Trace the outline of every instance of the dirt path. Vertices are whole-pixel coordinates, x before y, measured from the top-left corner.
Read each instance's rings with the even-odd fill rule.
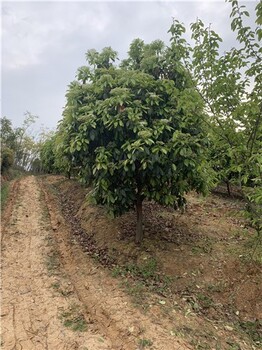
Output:
[[[51,253],[50,249],[50,227],[45,217],[41,193],[34,177],[28,177],[19,181],[15,194],[16,200],[13,206],[9,220],[6,224],[3,232],[2,249],[2,308],[1,312],[2,320],[2,348],[7,350],[56,349],[111,349],[111,343],[103,338],[103,343],[101,342],[102,336],[91,332],[76,332],[64,326],[60,316],[65,315],[70,306],[77,304],[81,311],[82,306],[80,301],[73,295],[67,298],[55,292],[53,287],[57,281],[57,276],[48,273],[46,262]]]
[[[104,270],[83,253],[76,243],[72,244],[70,236],[70,229],[59,211],[53,195],[42,184],[42,190],[38,181],[34,176],[21,179],[14,187],[16,200],[13,202],[9,217],[4,226],[2,242],[2,338],[2,348],[8,350],[22,349],[26,350],[37,349],[61,350],[66,349],[95,350],[99,349],[126,350],[135,350],[144,348],[170,350],[185,350],[191,348],[171,335],[169,327],[158,316],[146,315],[133,307],[128,298],[118,287],[115,280]]]

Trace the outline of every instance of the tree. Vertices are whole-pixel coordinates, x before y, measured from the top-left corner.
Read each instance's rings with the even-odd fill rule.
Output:
[[[66,155],[70,152],[70,160],[79,171],[79,175],[82,180],[93,184],[93,197],[96,203],[105,205],[113,215],[119,215],[135,207],[137,216],[136,242],[141,242],[143,236],[142,225],[142,204],[144,199],[153,200],[161,204],[179,207],[185,203],[185,193],[195,188],[198,192],[205,192],[209,178],[204,149],[207,144],[207,139],[204,130],[204,117],[202,100],[190,81],[186,70],[180,63],[172,61],[172,49],[166,48],[162,42],[156,41],[148,45],[137,39],[131,44],[128,59],[121,63],[119,67],[113,65],[117,54],[110,48],[103,49],[102,53],[92,50],[87,53],[88,67],[82,67],[78,73],[78,81],[71,82],[67,94],[67,100],[63,121],[60,125],[60,131],[66,139],[64,150]]]
[[[14,162],[14,153],[12,149],[5,147],[3,148],[1,148],[1,173],[7,173],[9,169],[13,166]]]
[[[48,173],[52,173],[56,172],[55,161],[55,139],[54,135],[43,142],[40,149],[40,153],[41,167],[44,172]]]
[[[13,131],[12,122],[6,117],[2,117],[4,118],[0,118],[1,132],[1,147],[7,147],[14,150],[15,146],[16,138],[16,134],[14,129]]]
[[[1,149],[2,151],[7,148],[13,152],[14,161],[13,162],[14,166],[22,168],[24,170],[30,170],[31,164],[38,154],[38,147],[37,142],[34,137],[30,135],[30,128],[35,122],[38,117],[33,115],[29,112],[26,111],[24,120],[22,126],[14,128],[11,121],[6,117],[0,118],[1,124]]]
[[[261,2],[257,4],[256,10],[258,27],[254,30],[244,24],[244,19],[250,15],[244,6],[240,6],[236,0],[230,0],[232,7],[231,15],[232,19],[231,29],[237,32],[237,39],[239,45],[226,52],[222,52],[220,45],[222,41],[218,34],[214,32],[210,26],[206,27],[200,19],[191,25],[192,37],[195,45],[191,46],[183,37],[185,27],[176,20],[170,28],[172,44],[175,50],[180,53],[182,59],[190,74],[197,89],[205,104],[205,109],[209,117],[211,144],[212,150],[211,154],[213,164],[218,173],[218,178],[226,181],[228,185],[230,180],[237,181],[241,187],[261,175],[262,149],[261,137],[262,131],[262,88],[261,80],[262,64],[262,52],[260,42],[262,37],[261,20],[262,7]]]
[[[182,36],[185,31],[185,27],[176,20],[170,28],[173,46],[182,54],[182,59],[189,72],[197,89],[205,104],[205,109],[209,117],[208,123],[210,127],[211,155],[214,168],[218,171],[218,179],[226,181],[230,193],[230,181],[237,182],[247,203],[248,216],[252,225],[260,236],[262,228],[261,214],[262,202],[262,92],[262,50],[261,46],[262,32],[262,1],[258,2],[256,6],[256,25],[255,30],[245,24],[245,19],[249,17],[249,13],[244,5],[240,6],[238,0],[229,0],[232,6],[231,17],[231,29],[236,32],[237,46],[224,53],[220,48],[221,39],[218,34],[214,32],[210,26],[205,27],[203,22],[199,20],[191,25],[192,37],[194,45],[190,46]]]

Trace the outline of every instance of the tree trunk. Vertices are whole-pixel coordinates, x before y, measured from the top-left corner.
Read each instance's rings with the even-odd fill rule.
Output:
[[[230,182],[227,180],[226,182],[228,195],[231,197],[231,191],[230,186]]]
[[[137,215],[136,238],[136,240],[135,238],[136,243],[141,243],[141,242],[143,238],[143,226],[142,228],[143,222],[142,205],[142,200],[141,195],[139,192],[137,195],[136,209]]]

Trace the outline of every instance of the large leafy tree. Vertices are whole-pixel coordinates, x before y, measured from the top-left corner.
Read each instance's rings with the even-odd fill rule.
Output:
[[[113,65],[118,55],[110,48],[106,48],[100,53],[94,50],[88,51],[87,56],[88,66],[79,68],[77,76],[78,80],[71,83],[67,95],[67,103],[64,113],[64,118],[60,126],[60,132],[65,141],[64,153],[70,156],[74,167],[78,168],[80,178],[86,182],[91,182],[93,186],[93,197],[97,203],[105,205],[116,216],[136,207],[137,223],[136,242],[140,242],[143,236],[142,225],[142,204],[144,199],[154,200],[159,203],[179,207],[185,203],[185,193],[192,189],[205,192],[209,177],[206,168],[204,149],[207,144],[204,128],[203,102],[190,80],[189,76],[175,52],[158,40],[146,46],[141,40],[137,39],[131,44],[128,59],[121,62],[120,67]]]

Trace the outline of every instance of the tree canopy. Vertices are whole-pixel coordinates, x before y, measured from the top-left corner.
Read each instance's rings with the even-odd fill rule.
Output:
[[[79,68],[76,81],[70,84],[67,94],[67,103],[64,113],[64,118],[60,126],[60,132],[65,136],[67,147],[65,151],[70,153],[73,166],[78,168],[78,174],[83,181],[93,183],[93,197],[97,203],[106,205],[109,211],[116,216],[136,207],[137,213],[137,229],[136,242],[142,241],[142,203],[144,199],[153,200],[162,204],[178,207],[185,203],[185,193],[194,188],[202,193],[206,191],[209,177],[206,169],[205,152],[207,141],[204,124],[203,102],[190,80],[187,72],[172,49],[159,40],[146,45],[139,38],[131,42],[128,58],[118,66],[114,65],[116,54],[111,48],[104,48],[101,53],[91,50],[86,54],[88,66]]]

